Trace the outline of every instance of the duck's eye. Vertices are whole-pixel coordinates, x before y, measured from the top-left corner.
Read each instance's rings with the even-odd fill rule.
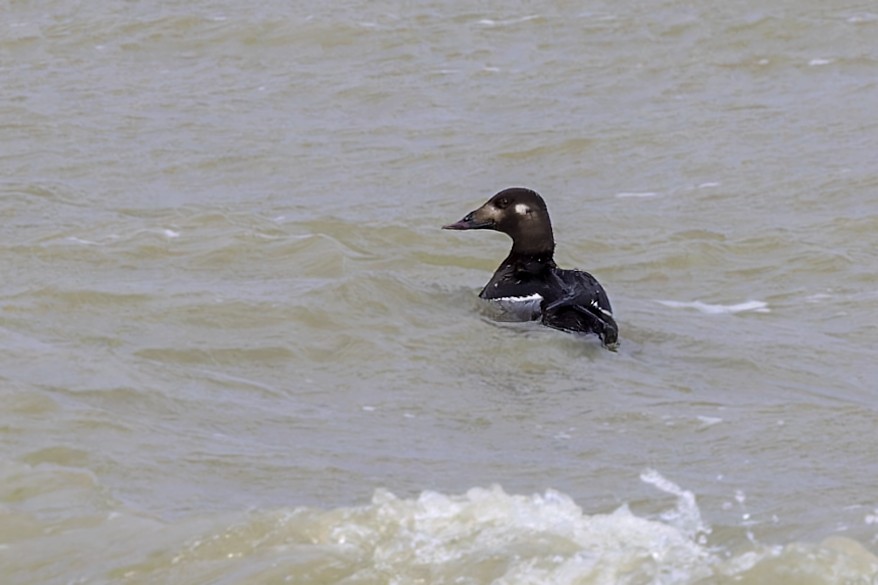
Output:
[[[496,207],[502,209],[507,208],[510,202],[508,198],[504,197],[502,197],[495,202]]]

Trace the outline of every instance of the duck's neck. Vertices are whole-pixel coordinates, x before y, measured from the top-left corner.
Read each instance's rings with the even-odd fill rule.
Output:
[[[506,269],[516,273],[524,272],[536,274],[556,267],[553,257],[553,250],[551,249],[538,252],[527,253],[519,252],[514,245],[509,254],[501,265],[501,269]]]
[[[520,226],[514,231],[509,234],[513,241],[510,256],[517,255],[522,256],[545,257],[551,258],[555,249],[555,243],[551,224],[546,217],[545,220],[540,222],[531,222],[523,226]]]

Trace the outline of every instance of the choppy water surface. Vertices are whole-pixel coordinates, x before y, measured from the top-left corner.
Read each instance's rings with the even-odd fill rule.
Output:
[[[4,266],[0,295],[0,572],[5,583],[876,583],[878,579],[878,359],[878,165],[878,11],[868,2],[689,3],[673,2],[391,3],[14,2],[0,10],[0,251]],[[593,342],[527,324],[494,323],[475,296],[508,249],[502,234],[441,232],[500,188],[523,184],[544,193],[555,223],[559,264],[589,269],[606,285],[617,313],[623,345],[614,355]]]

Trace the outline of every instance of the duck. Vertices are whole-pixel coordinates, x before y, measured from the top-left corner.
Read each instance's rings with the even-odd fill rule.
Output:
[[[559,268],[554,261],[555,241],[547,206],[541,195],[535,191],[524,187],[511,187],[498,192],[480,207],[467,214],[459,221],[441,227],[447,230],[492,230],[504,233],[512,239],[511,250],[478,296],[491,303],[512,319],[523,321],[539,321],[542,325],[565,332],[597,335],[603,346],[613,351],[618,349],[618,328],[607,293],[595,277],[583,270]]]

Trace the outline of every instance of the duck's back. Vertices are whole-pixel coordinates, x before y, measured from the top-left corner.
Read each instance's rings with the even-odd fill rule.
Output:
[[[542,313],[541,317],[543,324],[558,329],[571,332],[597,333],[607,346],[612,346],[617,342],[618,328],[613,317],[612,310],[606,291],[591,274],[578,270],[565,270],[556,268],[553,272],[558,284],[550,287],[552,295],[547,295],[542,305]]]
[[[559,269],[551,261],[542,266],[511,264],[504,263],[480,293],[480,297],[489,301],[506,316],[522,320],[541,320],[544,325],[570,332],[597,333],[609,344],[615,343],[617,336],[617,328],[612,316],[612,310],[606,291],[592,275],[584,271]]]

